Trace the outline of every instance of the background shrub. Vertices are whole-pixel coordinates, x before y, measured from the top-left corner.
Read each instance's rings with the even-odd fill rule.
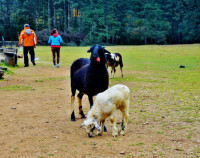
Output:
[[[80,45],[82,40],[84,40],[85,36],[85,34],[80,32],[76,32],[72,34],[61,32],[63,31],[58,31],[61,36],[63,40],[63,44],[61,45],[70,46],[78,46]],[[38,45],[48,45],[48,40],[50,36],[50,33],[48,29],[43,29],[45,30],[39,31],[36,32],[38,43]]]

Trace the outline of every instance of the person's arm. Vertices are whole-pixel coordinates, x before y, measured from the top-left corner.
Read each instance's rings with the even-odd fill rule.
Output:
[[[51,37],[50,35],[48,42],[49,45],[51,45],[52,39],[51,41]]]
[[[60,44],[63,43],[62,37],[60,35]]]
[[[36,47],[37,41],[37,37],[34,31],[33,30],[34,36],[34,43]]]
[[[18,45],[21,47],[23,44],[23,37],[24,39],[23,34],[25,33],[21,32],[19,37],[19,41]]]

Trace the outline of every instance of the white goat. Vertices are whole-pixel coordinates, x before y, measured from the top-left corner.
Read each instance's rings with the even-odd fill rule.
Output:
[[[118,130],[116,126],[116,110],[120,110],[122,113],[122,122],[120,132],[121,135],[125,135],[127,128],[128,119],[129,115],[129,97],[130,91],[128,87],[124,85],[119,84],[112,87],[103,92],[98,94],[91,110],[89,111],[86,119],[81,126],[85,128],[87,133],[89,137],[93,137],[93,132],[96,128],[98,130],[98,134],[102,136],[105,119],[109,117],[110,117],[110,120],[113,126],[112,133],[113,137],[116,137],[118,134]],[[98,123],[100,123],[101,121],[101,127],[99,127]]]

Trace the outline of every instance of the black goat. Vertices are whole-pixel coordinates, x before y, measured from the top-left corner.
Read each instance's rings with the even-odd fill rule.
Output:
[[[89,102],[90,104],[90,109],[93,105],[93,96],[94,96],[99,93],[104,91],[108,88],[109,82],[109,77],[106,65],[105,53],[111,53],[108,51],[103,47],[97,44],[93,46],[86,52],[91,52],[90,60],[86,58],[80,58],[74,61],[72,65],[71,66],[71,90],[72,94],[71,99],[71,110],[72,108],[71,119],[72,121],[76,121],[74,110],[74,104],[76,89],[80,91],[79,92],[77,96],[78,98],[79,109],[79,113],[81,116],[81,118],[85,118],[85,116],[82,109],[82,98],[84,94],[88,95]]]
[[[114,74],[116,71],[115,66],[116,68],[119,64],[120,65],[121,75],[123,78],[123,73],[122,69],[123,65],[122,58],[121,54],[117,53],[113,53],[109,54],[111,53],[106,53],[105,55],[106,59],[106,63],[107,67],[107,69],[109,65],[112,69],[111,70],[111,75],[113,79],[114,75]]]

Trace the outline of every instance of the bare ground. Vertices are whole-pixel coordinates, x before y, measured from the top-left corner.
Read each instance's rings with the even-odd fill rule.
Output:
[[[133,90],[131,92],[130,117],[126,136],[120,136],[113,138],[111,134],[111,126],[110,122],[106,122],[108,131],[101,136],[97,136],[89,139],[85,131],[79,128],[83,121],[78,114],[78,108],[76,105],[76,114],[77,122],[70,122],[70,80],[68,67],[63,67],[54,69],[48,66],[44,67],[36,66],[37,67],[20,68],[16,70],[14,75],[5,75],[5,81],[0,81],[0,87],[5,87],[11,85],[29,86],[29,89],[9,90],[0,90],[0,157],[4,158],[35,157],[96,157],[198,157],[195,153],[194,149],[198,148],[200,144],[197,132],[191,139],[187,139],[184,130],[175,130],[178,125],[184,126],[184,123],[174,122],[168,122],[166,113],[158,116],[159,120],[155,120],[152,116],[144,120],[138,117],[138,113],[135,113],[136,109],[140,109],[139,113],[145,112],[146,110],[153,111],[157,108],[156,105],[149,106],[150,100],[157,100],[158,96],[147,96],[141,91],[137,93]],[[147,104],[140,108],[137,104],[137,100],[140,95],[146,100]],[[83,98],[83,108],[86,114],[89,109],[89,104],[86,97]],[[133,82],[127,82],[126,86],[133,87],[139,86]],[[120,113],[117,120],[120,124]],[[163,127],[163,121],[167,125]]]

